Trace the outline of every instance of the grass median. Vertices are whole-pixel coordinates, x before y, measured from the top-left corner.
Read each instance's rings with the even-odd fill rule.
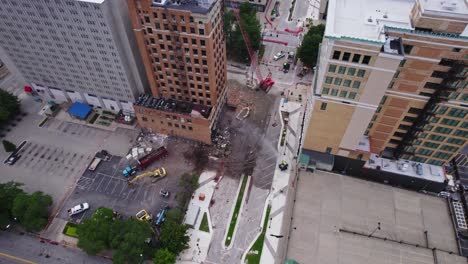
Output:
[[[237,198],[234,210],[230,223],[228,231],[225,242],[225,246],[229,246],[232,242],[232,238],[237,222],[240,208],[242,204],[246,185],[247,185],[248,176],[244,176],[242,180],[241,187],[238,195]]]
[[[262,252],[265,235],[268,222],[271,209],[271,206],[268,206],[264,220],[262,231],[262,232],[250,249],[249,252],[246,257],[246,262],[247,264],[251,264],[260,263],[260,260]]]

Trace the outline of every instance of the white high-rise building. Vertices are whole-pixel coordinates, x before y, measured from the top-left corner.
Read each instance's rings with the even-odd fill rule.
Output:
[[[143,93],[147,84],[147,80],[134,37],[128,15],[128,10],[125,0],[0,0],[0,44],[33,88],[47,98],[51,98],[57,101],[76,101],[85,102],[93,106],[114,110],[122,109],[126,112],[133,112],[133,103],[139,94]]]

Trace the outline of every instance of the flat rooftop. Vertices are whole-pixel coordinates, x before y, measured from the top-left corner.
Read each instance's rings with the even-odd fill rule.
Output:
[[[422,179],[435,182],[444,182],[446,178],[445,173],[443,167],[428,164],[405,160],[401,159],[397,161],[384,158],[380,157],[375,154],[371,154],[369,160],[364,164],[364,168],[368,168],[408,176]]]
[[[314,173],[301,171],[297,182],[296,199],[292,215],[292,221],[287,248],[286,258],[295,260],[299,263],[353,264],[408,263],[429,264],[436,263],[431,248],[436,247],[435,253],[439,264],[466,264],[466,258],[458,256],[456,239],[446,199],[392,187],[351,177],[316,170]],[[408,243],[418,244],[419,247],[408,245]],[[376,231],[379,221],[381,229]],[[371,238],[367,236],[376,230]],[[390,240],[403,241],[404,243],[395,242]],[[427,231],[427,241],[424,232]],[[355,234],[343,230],[356,232]]]
[[[329,0],[329,3],[325,36],[330,37],[344,37],[357,38],[366,40],[384,42],[385,38],[383,31],[385,25],[399,28],[412,29],[410,19],[410,12],[415,2],[414,0]]]
[[[178,113],[192,116],[193,117],[200,117],[209,118],[211,113],[212,107],[196,104],[189,102],[184,102],[171,99],[157,98],[144,94],[145,95],[140,95],[135,104],[135,105],[144,107],[158,110],[170,113]]]
[[[467,18],[468,14],[468,9],[467,5],[466,0],[418,0],[421,6],[423,13],[427,13],[433,15],[439,16],[443,16],[462,17]]]
[[[185,10],[190,11],[196,13],[200,13],[204,14],[210,11],[212,7],[218,0],[152,0],[153,6],[163,6],[170,9]]]

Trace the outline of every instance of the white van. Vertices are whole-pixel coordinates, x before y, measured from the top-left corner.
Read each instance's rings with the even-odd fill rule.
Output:
[[[70,216],[81,213],[82,212],[90,208],[88,203],[83,203],[78,205],[77,205],[69,209],[68,210],[69,216]]]

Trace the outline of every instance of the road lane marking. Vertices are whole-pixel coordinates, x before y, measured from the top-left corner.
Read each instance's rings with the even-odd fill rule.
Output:
[[[0,251],[0,256],[6,257],[7,258],[16,260],[24,263],[33,264],[39,264],[36,262],[30,261],[22,258],[11,255],[1,252]]]

